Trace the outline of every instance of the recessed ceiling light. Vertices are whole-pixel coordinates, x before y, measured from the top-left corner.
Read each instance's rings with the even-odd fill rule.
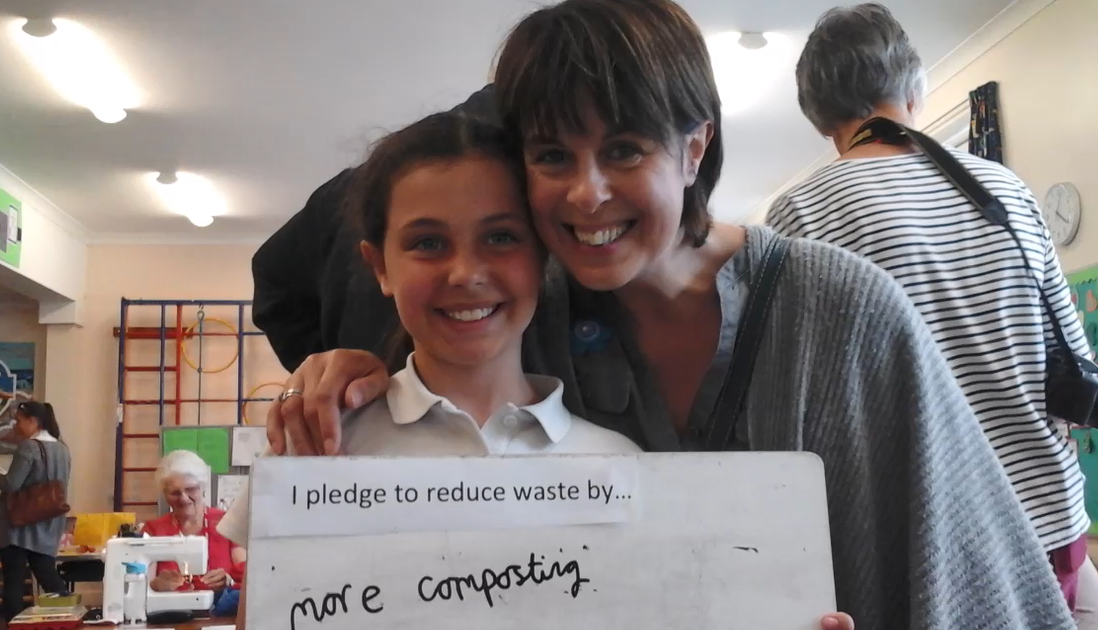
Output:
[[[768,41],[764,33],[753,33],[747,32],[741,34],[738,41],[739,45],[748,50],[757,50],[766,46]]]
[[[164,204],[173,212],[186,217],[197,227],[206,227],[213,223],[214,217],[224,214],[226,210],[226,203],[223,197],[208,179],[194,173],[165,171],[160,173],[150,173],[149,180]]]
[[[126,118],[126,110],[139,106],[142,99],[141,93],[105,44],[89,29],[74,21],[58,18],[53,20],[45,19],[26,20],[13,22],[13,36],[26,56],[57,92],[67,100],[90,110],[96,118],[106,123],[116,123]]]
[[[733,115],[749,109],[765,98],[773,86],[781,81],[784,72],[792,73],[794,48],[788,38],[778,33],[756,33],[732,31],[712,35],[706,39],[721,100],[723,115]]]

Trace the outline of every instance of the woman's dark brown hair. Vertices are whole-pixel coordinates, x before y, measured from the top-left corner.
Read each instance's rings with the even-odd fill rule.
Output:
[[[445,112],[431,115],[380,139],[373,147],[366,161],[355,170],[348,192],[346,208],[350,220],[360,226],[363,239],[378,250],[383,250],[387,226],[392,189],[397,180],[415,167],[434,163],[454,161],[465,157],[481,157],[497,160],[510,167],[520,188],[520,196],[525,199],[525,173],[519,148],[502,128],[479,117],[471,116],[458,112]],[[411,340],[398,321],[394,322],[388,344],[387,359],[390,369],[400,368],[411,350]]]
[[[554,137],[563,131],[582,133],[582,108],[591,105],[610,128],[637,133],[672,147],[677,135],[689,133],[708,120],[712,123],[714,135],[705,152],[695,183],[685,191],[682,224],[689,242],[696,247],[704,243],[711,225],[707,202],[718,181],[723,160],[720,101],[705,41],[695,22],[672,0],[569,0],[527,15],[512,31],[501,49],[494,82],[504,126],[520,137],[534,135]]]
[[[45,430],[49,434],[56,439],[60,439],[61,435],[58,423],[51,404],[33,400],[20,402],[16,407],[16,414],[36,419],[41,430]]]

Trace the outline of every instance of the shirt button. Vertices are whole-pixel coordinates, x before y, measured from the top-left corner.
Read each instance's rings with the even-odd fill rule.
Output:
[[[517,424],[517,419],[514,415],[510,415],[505,417],[504,422],[505,427],[509,429],[513,429]]]

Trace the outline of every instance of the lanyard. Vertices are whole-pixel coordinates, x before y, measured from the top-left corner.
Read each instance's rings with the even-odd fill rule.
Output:
[[[855,134],[848,150],[867,144],[885,144],[897,146],[906,145],[910,140],[901,127],[894,122],[880,117],[875,117],[865,122]]]

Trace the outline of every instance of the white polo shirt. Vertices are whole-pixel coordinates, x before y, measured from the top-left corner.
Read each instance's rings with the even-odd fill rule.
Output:
[[[448,400],[429,391],[416,373],[410,355],[406,368],[392,376],[387,395],[364,408],[346,413],[342,421],[342,440],[347,456],[392,456],[425,457],[551,454],[614,454],[640,452],[641,448],[623,435],[597,426],[570,413],[562,403],[563,385],[559,379],[536,375],[526,375],[541,401],[527,406],[503,405],[480,427],[472,417],[459,409]],[[234,543],[247,546],[250,495],[245,491],[235,501],[218,525],[218,531]]]

